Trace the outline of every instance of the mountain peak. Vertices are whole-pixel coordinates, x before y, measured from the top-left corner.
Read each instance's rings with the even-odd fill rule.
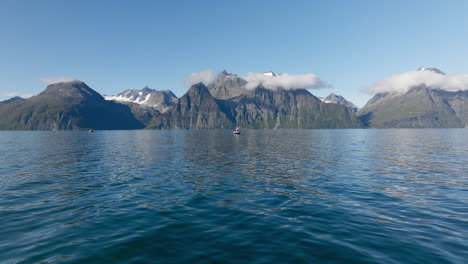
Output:
[[[421,67],[416,70],[418,71],[429,71],[439,74],[445,75],[446,74],[442,71],[438,69],[433,67],[431,68],[430,68]]]
[[[73,81],[65,82],[61,82],[48,85],[46,89],[38,95],[38,100],[41,99],[48,98],[51,100],[64,100],[70,103],[74,103],[79,102],[86,99],[103,100],[105,99],[98,93],[92,89],[85,83],[83,81],[75,80]]]
[[[23,98],[18,96],[14,96],[16,97],[13,97],[9,99],[2,101],[0,101],[0,104],[4,104],[9,103],[16,101],[23,101],[27,100]]]
[[[152,89],[147,86],[146,86],[141,90],[144,92],[153,92],[157,90]]]
[[[199,83],[194,84],[189,88],[188,93],[201,92],[205,92],[205,89],[208,93],[209,92],[206,86],[203,82],[199,82]]]
[[[324,98],[320,98],[321,101],[325,103],[331,103],[343,105],[350,108],[353,112],[357,112],[358,108],[358,107],[351,102],[347,100],[342,96],[340,95],[336,95],[336,94],[332,92],[331,94]]]
[[[281,75],[272,71],[269,71],[267,72],[262,73],[266,76],[276,76]]]

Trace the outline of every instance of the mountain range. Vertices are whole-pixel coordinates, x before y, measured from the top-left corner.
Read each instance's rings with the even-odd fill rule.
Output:
[[[268,129],[289,128],[410,128],[468,127],[468,91],[450,92],[437,87],[430,87],[423,84],[408,88],[406,92],[384,92],[375,94],[362,109],[358,109],[355,105],[339,95],[331,94],[325,98],[318,98],[305,89],[266,88],[261,84],[253,88],[249,86],[247,80],[237,75],[223,71],[211,82],[206,85],[202,83],[192,85],[184,95],[178,98],[169,90],[158,91],[147,87],[140,90],[126,90],[114,96],[102,96],[81,81],[64,82],[49,85],[43,92],[28,99],[16,97],[0,103],[0,130],[57,130],[80,129],[191,129],[230,128],[237,126],[244,128],[264,128]],[[443,72],[435,68],[420,68],[419,71],[430,71],[443,75]],[[267,78],[274,78],[281,75],[273,72],[265,72]]]
[[[322,102],[305,89],[289,90],[282,89],[272,90],[260,86],[254,89],[247,89],[245,80],[238,76],[224,71],[211,83],[207,86],[201,83],[192,86],[186,94],[168,111],[156,117],[149,128],[166,129],[230,128],[237,126],[244,128],[267,128],[271,129],[284,128],[361,128],[358,118],[347,107],[336,104],[327,104]]]

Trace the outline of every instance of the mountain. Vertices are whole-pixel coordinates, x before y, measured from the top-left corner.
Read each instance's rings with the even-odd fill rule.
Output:
[[[429,87],[422,84],[412,87],[410,87],[407,92],[379,93],[369,100],[363,108],[358,111],[358,116],[365,125],[377,128],[437,128],[468,127],[468,91],[461,91],[455,92],[445,91],[436,87]],[[432,71],[439,74],[445,74],[437,68],[419,68],[418,71]]]
[[[361,127],[358,119],[350,109],[341,105],[323,103],[308,91],[304,89],[290,90],[280,89],[272,90],[259,86],[254,89],[246,89],[247,81],[236,75],[223,71],[214,81],[207,86],[200,84],[191,87],[189,91],[169,110],[157,118],[150,127],[157,129],[190,128],[215,128],[239,126],[243,128],[354,128]],[[277,75],[270,74],[272,78]]]
[[[157,117],[149,127],[153,129],[195,129],[218,128],[231,128],[235,125],[222,109],[221,105],[217,101],[211,94],[207,88],[203,83],[199,83],[190,87],[187,93],[180,98],[169,110]]]
[[[337,95],[333,93],[331,93],[331,94],[324,98],[319,98],[322,102],[327,103],[331,103],[343,105],[350,108],[352,111],[356,113],[358,111],[358,107],[351,102],[346,100],[343,96]]]
[[[38,95],[26,100],[17,100],[7,104],[0,104],[0,129],[5,130],[52,130],[75,129],[136,129],[145,127],[145,123],[135,117],[129,106],[107,101],[98,93],[89,87],[84,82],[78,81],[72,81],[53,84],[49,85],[45,90]]]
[[[146,87],[140,90],[126,90],[120,93],[115,96],[105,96],[104,98],[107,100],[112,100],[120,102],[130,102],[152,107],[156,109],[161,112],[164,112],[177,101],[177,98],[173,92],[169,90],[162,90],[162,91],[151,89]]]
[[[23,98],[18,96],[13,97],[11,98],[0,102],[0,104],[6,104],[17,101],[22,101],[27,100]]]

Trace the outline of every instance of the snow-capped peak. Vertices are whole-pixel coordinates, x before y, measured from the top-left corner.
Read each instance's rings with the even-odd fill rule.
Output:
[[[266,76],[276,76],[281,75],[272,71],[269,71],[267,72],[262,73]]]

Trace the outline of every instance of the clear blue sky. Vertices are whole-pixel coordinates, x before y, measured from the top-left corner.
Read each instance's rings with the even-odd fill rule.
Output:
[[[415,69],[421,66],[439,68],[448,73],[468,73],[468,1],[370,1],[305,1],[129,1],[46,1],[1,0],[0,5],[0,99],[6,99],[8,93],[37,94],[47,86],[38,80],[45,77],[70,77],[82,80],[102,94],[115,94],[125,89],[138,89],[147,85],[156,89],[171,89],[179,96],[187,90],[182,81],[188,74],[209,69],[222,70],[244,75],[248,72],[273,71],[292,74],[315,73],[333,87],[311,92],[319,96],[335,92],[362,106],[371,96],[360,91],[387,76]]]

